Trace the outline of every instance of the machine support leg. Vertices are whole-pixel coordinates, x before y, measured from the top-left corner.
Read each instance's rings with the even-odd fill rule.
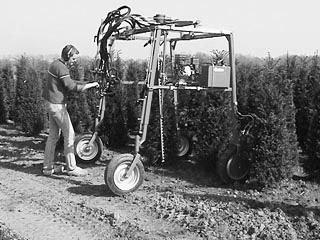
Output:
[[[94,141],[95,141],[96,137],[97,137],[98,133],[99,132],[95,131],[92,136],[88,144],[88,147],[92,146]]]
[[[173,90],[174,100],[174,105],[175,121],[175,125],[177,133],[177,136],[179,140],[179,138],[181,133],[180,130],[179,122],[178,109],[178,92],[177,90]]]
[[[132,163],[131,163],[130,167],[128,171],[125,175],[125,177],[126,177],[130,176],[137,163],[140,159],[140,154],[138,153],[136,153]]]

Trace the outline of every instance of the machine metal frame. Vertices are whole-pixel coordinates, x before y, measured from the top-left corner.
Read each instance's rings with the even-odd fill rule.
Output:
[[[98,147],[97,141],[98,135],[98,127],[102,122],[104,117],[106,97],[110,88],[113,84],[119,80],[110,67],[110,52],[114,46],[114,42],[121,41],[126,41],[141,40],[146,42],[145,46],[150,45],[150,55],[148,63],[148,68],[144,85],[144,95],[139,101],[141,104],[141,115],[139,119],[139,129],[135,134],[135,143],[134,154],[125,154],[111,160],[106,169],[105,174],[105,182],[114,193],[118,195],[122,195],[134,191],[142,184],[144,172],[140,152],[140,147],[146,140],[151,110],[154,91],[158,91],[159,96],[160,130],[163,131],[163,91],[173,91],[175,110],[177,110],[178,101],[177,94],[179,90],[187,90],[204,91],[208,89],[218,91],[231,91],[231,106],[235,115],[242,116],[237,109],[236,80],[234,38],[233,33],[229,31],[208,29],[201,28],[198,21],[188,21],[172,20],[167,18],[163,15],[156,15],[153,20],[149,21],[139,15],[130,15],[130,8],[124,6],[114,11],[109,13],[104,23],[100,27],[96,37],[98,48],[97,59],[100,60],[99,66],[93,71],[95,75],[100,83],[100,96],[99,111],[95,125],[95,131],[92,135],[91,139],[84,139],[82,146],[82,152],[90,152],[92,148]],[[173,65],[173,58],[176,45],[178,41],[190,41],[203,39],[220,38],[226,38],[228,45],[228,53],[230,72],[230,76],[228,85],[221,87],[198,85],[181,84],[178,82],[172,84],[173,77],[168,75],[165,67],[167,58],[169,55]],[[164,153],[164,147],[163,132],[161,132],[161,157],[163,162],[165,160]],[[223,168],[227,167],[234,160],[231,154],[223,163]],[[246,134],[252,126],[246,126]],[[179,127],[177,123],[176,127],[179,134]],[[124,21],[128,26],[123,27]],[[222,170],[228,173],[228,169]],[[123,10],[127,12],[121,14]],[[107,24],[109,28],[105,30]]]
[[[140,120],[139,131],[135,137],[135,155],[132,163],[126,175],[130,175],[140,157],[140,147],[146,140],[151,109],[153,94],[155,90],[158,90],[160,99],[163,90],[170,90],[175,92],[175,101],[177,101],[176,94],[178,90],[198,90],[196,91],[208,90],[209,88],[197,86],[175,85],[164,85],[167,81],[167,76],[164,68],[166,59],[166,50],[169,44],[171,56],[173,55],[174,45],[179,41],[195,40],[199,39],[223,37],[227,38],[229,49],[229,58],[231,70],[230,83],[229,88],[210,88],[219,91],[232,91],[232,108],[236,111],[237,104],[236,91],[236,82],[235,63],[234,44],[233,33],[228,31],[223,31],[205,30],[193,27],[177,27],[170,25],[162,25],[158,26],[153,26],[140,29],[132,29],[113,36],[116,40],[147,40],[151,46],[151,53],[145,85],[147,92],[142,100],[142,108]],[[181,37],[169,38],[170,32],[176,32],[181,34]],[[139,36],[144,33],[150,33],[150,38],[141,37]],[[160,104],[160,124],[163,117],[163,111]],[[158,69],[158,63],[160,59],[161,63],[162,69]],[[157,75],[157,71],[160,71],[160,78],[156,79]],[[162,150],[162,161],[164,161],[164,154]],[[162,47],[162,55],[160,53]],[[163,140],[161,140],[162,144],[163,146]],[[157,81],[160,84],[156,84]]]

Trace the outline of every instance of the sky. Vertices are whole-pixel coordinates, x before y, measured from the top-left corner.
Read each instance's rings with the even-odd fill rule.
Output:
[[[313,55],[320,49],[320,0],[200,0],[196,1],[184,0],[163,0],[159,1],[145,0],[90,0],[0,0],[1,4],[0,25],[0,57],[4,57],[24,54],[31,55],[44,55],[59,54],[66,44],[72,44],[78,48],[81,55],[92,57],[96,54],[96,43],[93,41],[102,20],[106,17],[108,12],[124,5],[131,7],[131,13],[136,13],[147,17],[151,17],[157,14],[164,14],[169,17],[185,20],[200,20],[202,26],[215,29],[225,29],[234,32],[235,50],[237,54],[249,55],[259,57],[265,57],[270,53],[272,57],[276,57],[287,54],[308,55]],[[140,48],[119,46],[117,46],[124,56],[133,56],[141,54]]]

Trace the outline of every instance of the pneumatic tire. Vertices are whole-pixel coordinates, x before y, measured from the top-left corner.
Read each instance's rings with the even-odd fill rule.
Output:
[[[93,163],[100,159],[102,152],[103,148],[103,144],[101,140],[97,135],[96,138],[92,145],[93,146],[88,146],[88,144],[93,134],[89,133],[85,133],[87,134],[78,135],[75,139],[74,145],[76,161],[82,163],[87,163],[85,164]]]
[[[143,182],[144,178],[144,174],[145,174],[143,165],[140,159],[139,159],[130,176],[125,176],[129,169],[133,161],[134,157],[132,154],[122,154],[117,156],[110,161],[105,170],[104,178],[106,184],[113,193],[120,196],[127,194],[134,191],[140,187]]]
[[[222,154],[220,156],[217,161],[217,173],[221,180],[225,183],[231,183],[231,182],[244,180],[247,176],[249,172],[249,168],[250,164],[249,159],[240,157],[237,151],[237,147],[236,146],[232,146]]]
[[[185,135],[181,135],[177,140],[176,156],[179,157],[183,157],[190,153],[191,151],[191,143],[190,139],[186,136]]]

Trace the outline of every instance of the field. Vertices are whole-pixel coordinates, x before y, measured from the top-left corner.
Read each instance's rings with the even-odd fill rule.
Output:
[[[37,137],[28,137],[12,126],[0,125],[0,132],[0,239],[139,239],[277,239],[320,239],[320,187],[317,182],[301,180],[291,180],[282,182],[278,187],[259,191],[250,189],[250,186],[237,184],[223,186],[215,176],[186,163],[178,169],[147,168],[144,184],[135,192],[123,197],[114,196],[108,189],[104,182],[104,174],[105,166],[111,158],[120,153],[105,149],[101,160],[93,165],[85,166],[90,174],[85,177],[73,177],[62,175],[48,177],[41,175],[45,135],[41,134]]]

